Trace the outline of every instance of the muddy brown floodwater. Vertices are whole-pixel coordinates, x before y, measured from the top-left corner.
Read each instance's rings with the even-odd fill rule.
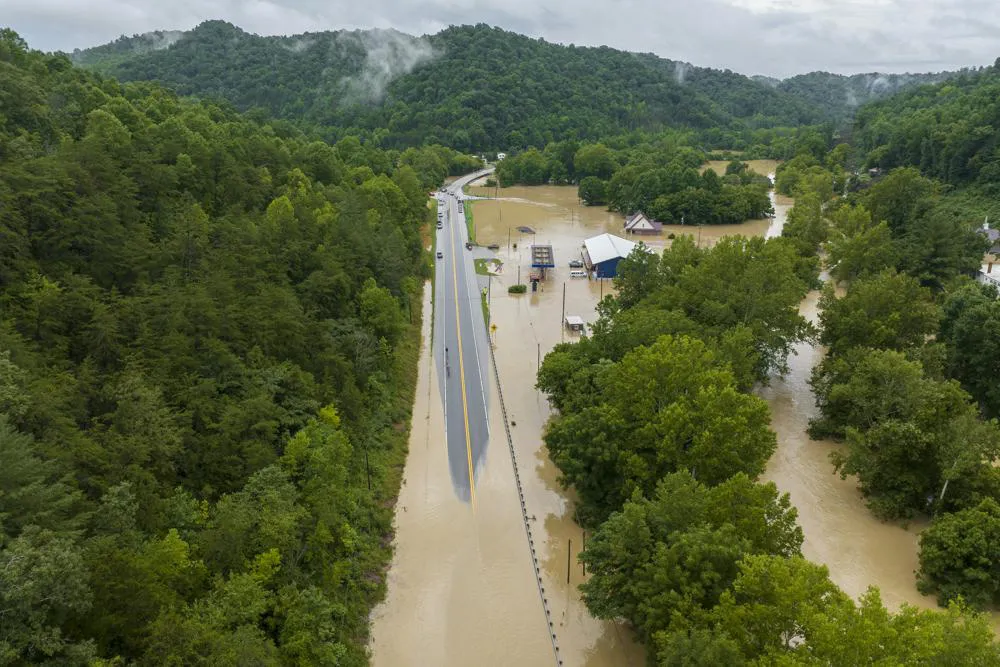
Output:
[[[405,478],[396,513],[396,547],[386,601],[373,612],[373,664],[378,665],[551,665],[555,663],[523,526],[495,388],[490,386],[491,441],[477,481],[477,513],[455,496],[448,473],[441,402],[429,349],[430,325],[425,320],[423,352]],[[622,216],[578,204],[575,187],[539,186],[502,188],[499,199],[476,201],[473,208],[479,244],[500,243],[495,257],[503,263],[489,290],[495,354],[545,593],[563,661],[566,666],[609,667],[645,665],[645,654],[624,625],[593,619],[583,605],[577,588],[585,576],[576,558],[587,537],[573,519],[573,498],[557,484],[557,471],[547,456],[540,437],[551,414],[546,398],[534,388],[539,361],[557,343],[576,339],[562,327],[564,297],[566,315],[580,315],[588,324],[596,320],[596,302],[612,289],[611,282],[569,278],[568,260],[580,258],[583,239],[606,231],[622,235]],[[824,350],[804,343],[789,360],[790,373],[759,392],[769,403],[779,446],[765,473],[796,505],[805,536],[804,555],[829,567],[832,579],[854,598],[875,584],[891,608],[905,602],[932,608],[933,600],[919,595],[914,584],[919,524],[907,529],[875,520],[867,510],[853,480],[840,480],[827,457],[835,443],[810,441],[805,430],[816,409],[807,378]],[[726,234],[779,236],[792,200],[774,194],[775,218],[738,225],[701,227],[700,244],[711,245]],[[528,280],[531,242],[552,244],[556,263],[536,293],[508,295],[507,286]],[[698,236],[699,228],[670,226],[662,236],[644,239],[648,245],[662,249],[670,231]],[[815,322],[818,292],[811,292],[801,305],[801,313]],[[750,161],[754,171],[773,175],[777,161]],[[471,186],[469,194],[491,198],[497,191]],[[532,227],[536,235],[518,233],[517,226]],[[725,161],[707,165],[723,174]],[[428,287],[424,312],[430,314]]]

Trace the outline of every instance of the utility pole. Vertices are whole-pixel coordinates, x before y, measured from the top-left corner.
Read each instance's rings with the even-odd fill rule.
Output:
[[[570,581],[571,563],[572,543],[571,539],[568,540],[567,561],[567,585],[569,585]]]
[[[508,252],[510,252],[511,248],[511,230],[509,226],[508,228]]]
[[[538,369],[540,369],[540,343],[537,343],[536,360],[536,364]]]
[[[565,281],[563,285],[562,308],[562,315],[560,325],[562,327],[564,326],[565,316],[566,292],[566,285]]]

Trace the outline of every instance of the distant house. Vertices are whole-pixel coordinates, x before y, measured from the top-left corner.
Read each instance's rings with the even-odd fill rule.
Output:
[[[663,223],[651,219],[642,212],[637,212],[626,219],[623,230],[627,233],[642,235],[656,235],[662,233]]]
[[[1000,230],[995,229],[988,227],[988,222],[984,222],[983,226],[980,231],[987,237],[990,242],[990,247],[987,252],[995,256],[1000,256]]]
[[[506,158],[506,153],[504,152],[500,152],[498,153],[497,154],[497,161],[500,161]]]
[[[618,263],[624,258],[628,256],[638,244],[611,234],[606,233],[585,240],[583,257],[586,268],[597,278],[612,278],[616,276]]]

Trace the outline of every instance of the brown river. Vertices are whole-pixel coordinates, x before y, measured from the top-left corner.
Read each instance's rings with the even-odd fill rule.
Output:
[[[445,448],[441,399],[430,352],[430,321],[424,322],[424,342],[405,478],[397,506],[395,552],[389,575],[387,600],[373,611],[372,663],[379,666],[422,665],[556,665],[548,624],[550,620],[562,662],[566,666],[609,667],[646,664],[644,654],[624,625],[593,619],[583,605],[577,587],[585,578],[576,558],[587,537],[572,519],[574,499],[557,485],[557,472],[545,453],[540,434],[551,413],[545,397],[533,387],[539,361],[558,342],[575,339],[562,325],[564,312],[594,322],[598,299],[611,289],[610,282],[569,278],[568,260],[580,258],[583,239],[606,231],[623,236],[621,215],[579,205],[574,186],[539,186],[502,188],[500,198],[474,202],[473,211],[479,244],[500,243],[496,256],[503,264],[490,289],[495,353],[544,594],[539,593],[523,523],[495,385],[489,388],[492,437],[478,478],[476,510],[458,498],[451,485]],[[769,403],[779,444],[764,476],[790,495],[805,535],[803,551],[811,560],[828,565],[832,579],[854,598],[876,585],[891,609],[903,602],[933,608],[933,600],[919,595],[914,582],[919,524],[906,528],[873,519],[852,482],[836,476],[827,456],[836,444],[809,440],[805,430],[815,408],[807,378],[824,351],[803,343],[789,361],[790,373],[759,392]],[[774,218],[727,226],[685,227],[667,226],[663,235],[644,239],[648,245],[662,248],[669,232],[690,234],[706,246],[729,234],[779,236],[792,201],[777,195]],[[528,280],[531,242],[552,244],[556,265],[534,294],[507,295],[506,286]],[[799,308],[805,317],[816,320],[818,292],[809,293]],[[750,161],[755,172],[774,174],[776,161]],[[469,194],[493,198],[495,189],[469,187]],[[517,226],[532,227],[534,235],[518,233]],[[547,620],[540,598],[543,594],[551,614]],[[722,174],[726,162],[708,164]],[[428,285],[424,312],[430,314]]]

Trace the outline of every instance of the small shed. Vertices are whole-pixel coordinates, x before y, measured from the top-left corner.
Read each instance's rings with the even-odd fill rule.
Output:
[[[661,222],[653,220],[647,216],[642,212],[638,212],[627,218],[624,225],[624,229],[626,233],[642,235],[657,235],[661,233],[663,225]]]
[[[582,317],[575,315],[567,315],[565,319],[566,327],[572,331],[581,333],[585,332],[585,323]]]
[[[612,278],[616,276],[618,263],[630,254],[637,244],[617,236],[607,233],[584,240],[584,262],[588,271],[594,272],[596,278]]]

